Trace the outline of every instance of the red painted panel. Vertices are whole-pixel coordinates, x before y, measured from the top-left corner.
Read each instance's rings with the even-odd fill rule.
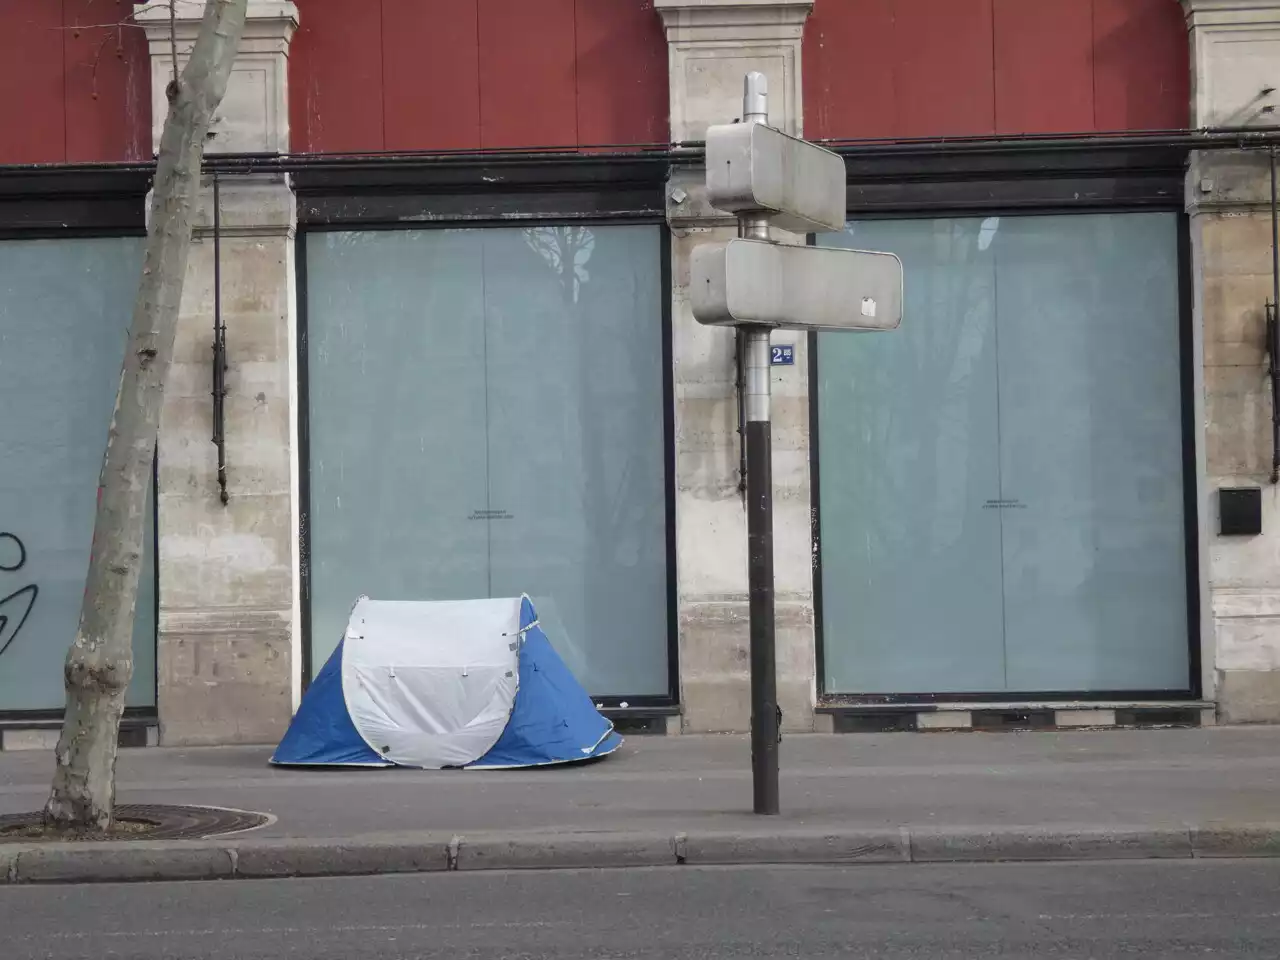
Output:
[[[1094,0],[1095,90],[1097,128],[1101,130],[1183,129],[1190,123],[1189,88],[1190,63],[1185,22],[1180,6],[1170,0]]]
[[[478,19],[477,0],[453,0],[429,2],[422,0],[383,0],[383,29],[385,145],[388,150],[473,149],[480,146],[480,109],[478,63]]]
[[[992,0],[896,0],[895,32],[897,101],[899,117],[898,136],[909,137],[992,134],[995,129]],[[1023,0],[1039,7],[1041,0]]]
[[[894,56],[894,0],[818,0],[806,25],[802,50],[804,97],[804,132],[807,137],[841,139],[891,137],[897,134],[897,95]]]
[[[1089,0],[993,0],[996,125],[998,133],[1072,132],[1094,130],[1093,16]]]
[[[619,144],[665,142],[669,140],[668,78],[668,54],[663,26],[651,0],[576,0],[576,48],[577,138],[580,144]]]
[[[290,121],[291,149],[296,152],[368,151],[384,149],[382,0],[297,0],[300,26],[290,48]]]
[[[479,0],[481,139],[483,147],[514,147],[548,145],[569,145],[577,143],[574,0]]]
[[[113,161],[151,157],[150,72],[149,53],[144,32],[135,26],[120,25],[133,13],[132,0],[64,0],[64,54],[66,97],[66,160],[73,162]]]
[[[66,157],[62,14],[62,0],[0,0],[0,163],[63,162]]]

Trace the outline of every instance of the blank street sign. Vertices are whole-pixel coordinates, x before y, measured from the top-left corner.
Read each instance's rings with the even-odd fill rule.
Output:
[[[711,126],[706,133],[706,179],[709,205],[731,213],[767,213],[773,226],[796,233],[840,231],[844,228],[846,206],[845,165],[841,156],[809,142],[796,139],[760,122]]]
[[[902,320],[903,276],[902,263],[895,254],[832,248],[796,246],[742,239],[702,246],[693,251],[690,294],[694,318],[707,325],[750,324],[789,329],[863,331],[896,329]]]

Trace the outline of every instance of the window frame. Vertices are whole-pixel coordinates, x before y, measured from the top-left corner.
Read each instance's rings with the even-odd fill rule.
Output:
[[[7,241],[36,240],[110,239],[146,236],[146,198],[151,182],[151,171],[141,167],[102,168],[67,166],[0,169],[0,250]],[[159,449],[158,444],[152,463],[153,624],[152,641],[155,665],[150,687],[151,705],[126,705],[123,716],[126,725],[150,725],[158,721],[159,701],[160,570],[159,475]],[[0,709],[0,726],[60,728],[64,710],[62,706],[32,709]]]
[[[1015,144],[1002,144],[983,151],[948,151],[945,144],[897,148],[866,146],[836,149],[845,154],[847,182],[846,220],[929,219],[942,217],[1041,216],[1062,214],[1165,212],[1177,214],[1176,260],[1178,281],[1184,540],[1187,615],[1188,681],[1185,688],[1144,690],[1083,690],[962,692],[946,691],[905,691],[889,694],[855,694],[827,689],[823,600],[819,398],[820,364],[817,333],[808,333],[811,532],[817,708],[884,704],[1079,701],[1196,701],[1202,696],[1200,519],[1195,422],[1196,382],[1190,225],[1182,194],[1189,152],[1184,148],[1146,147],[1104,148],[1095,143],[1022,150]]]
[[[672,291],[670,233],[666,228],[664,187],[669,167],[667,157],[624,159],[587,156],[573,158],[525,158],[503,163],[487,157],[413,169],[366,166],[348,170],[295,173],[299,221],[296,241],[298,424],[300,567],[299,573],[302,688],[306,689],[314,671],[311,637],[310,490],[310,413],[307,348],[307,237],[313,233],[360,230],[410,230],[502,227],[654,225],[658,227],[661,333],[667,634],[665,642],[667,690],[661,694],[627,695],[625,691],[591,696],[611,714],[672,713],[679,704],[674,397],[671,295]]]

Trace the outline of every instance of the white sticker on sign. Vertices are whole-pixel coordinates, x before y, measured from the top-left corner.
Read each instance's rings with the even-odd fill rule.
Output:
[[[861,308],[861,312],[862,316],[872,318],[876,316],[876,301],[872,298],[867,297],[862,299]]]

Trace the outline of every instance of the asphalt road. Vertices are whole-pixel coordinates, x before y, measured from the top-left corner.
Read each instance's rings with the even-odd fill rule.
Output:
[[[504,958],[709,960],[746,957],[857,958],[1164,958],[1217,956],[1274,960],[1280,953],[1280,861],[1263,860],[824,868],[671,868],[644,870],[485,873],[251,882],[0,888],[0,955],[9,960],[91,958],[306,958],[310,960],[395,960],[399,958]]]

